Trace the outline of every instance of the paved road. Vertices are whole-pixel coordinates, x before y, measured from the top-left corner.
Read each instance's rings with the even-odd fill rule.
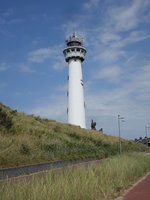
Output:
[[[143,180],[138,183],[130,190],[129,191],[125,196],[123,199],[124,200],[150,200],[150,172]]]
[[[44,171],[56,168],[58,168],[66,166],[75,164],[82,163],[94,160],[96,160],[96,158],[92,157],[88,157],[90,158],[84,158],[82,159],[80,158],[72,160],[61,160],[47,163],[43,163],[31,165],[27,165],[18,167],[10,168],[0,169],[0,180],[8,178],[16,177],[18,176],[25,175],[33,173],[38,173],[36,172]]]

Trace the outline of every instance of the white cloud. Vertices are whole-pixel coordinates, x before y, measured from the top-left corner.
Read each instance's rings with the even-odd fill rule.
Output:
[[[143,13],[143,12],[146,8],[146,6],[149,2],[146,0],[133,0],[135,1],[130,1],[130,3],[125,5],[119,6],[112,8],[111,7],[108,11],[109,22],[108,23],[112,28],[113,26],[113,31],[114,29],[117,31],[128,31],[133,29],[136,28],[141,21],[140,17]]]
[[[12,8],[9,8],[9,9],[2,13],[1,16],[6,17],[4,18],[11,17],[14,13],[14,12]]]
[[[49,98],[44,102],[39,103],[38,105],[28,111],[28,113],[43,116],[41,117],[46,117],[52,119],[57,119],[55,120],[65,122],[67,118],[67,96],[66,99],[64,95],[61,96],[59,95],[57,96],[52,96]]]
[[[117,66],[111,66],[109,67],[105,67],[101,69],[95,73],[94,74],[93,78],[96,79],[103,79],[107,80],[111,82],[118,82],[119,79],[120,81],[120,75],[121,71],[119,67]]]
[[[24,64],[18,64],[18,66],[22,72],[27,73],[34,73],[36,71],[29,66],[30,65]]]
[[[62,54],[61,56],[59,55],[58,54],[57,59],[55,59],[54,64],[53,62],[52,67],[56,70],[60,70],[64,69],[67,65],[66,61],[65,63],[65,59]]]
[[[99,49],[95,49],[93,52],[94,56],[93,56],[95,60],[99,60],[101,62],[105,63],[109,63],[113,64],[112,63],[117,61],[120,57],[124,57],[126,56],[126,52],[124,50],[115,48],[110,48],[100,47]]]
[[[142,41],[142,40],[146,40],[146,39],[150,38],[150,34],[149,33],[145,33],[142,31],[133,31],[131,32],[130,32],[128,36],[119,41],[114,41],[110,46],[113,48],[121,48],[127,46],[127,45]]]
[[[38,63],[42,63],[48,60],[49,62],[50,60],[50,67],[51,65],[53,69],[57,70],[61,70],[65,68],[67,64],[66,65],[65,60],[63,56],[63,51],[62,53],[63,49],[63,45],[56,45],[50,48],[43,48],[37,49],[33,51],[29,52],[28,56],[28,60],[29,62]]]
[[[101,33],[100,39],[103,44],[108,44],[113,41],[113,42],[120,41],[121,40],[121,36],[115,33],[111,32],[105,32]]]
[[[16,24],[24,22],[24,19],[20,18],[15,18],[14,15],[14,10],[11,8],[9,9],[4,12],[0,14],[0,25],[7,25]]]
[[[29,61],[37,63],[41,63],[45,61],[46,59],[51,58],[51,57],[55,52],[55,50],[50,48],[42,48],[38,49],[29,53],[28,56]]]
[[[117,125],[117,115],[120,114],[126,118],[125,130],[129,133],[129,131],[131,135],[125,133],[123,137],[133,138],[142,135],[145,123],[149,123],[150,101],[150,77],[149,79],[150,71],[150,63],[147,63],[139,68],[135,73],[131,74],[128,81],[118,85],[119,86],[115,89],[100,91],[90,91],[90,89],[87,90],[86,98],[87,112],[87,117],[89,121],[93,116],[97,123],[98,127],[103,127],[105,131],[110,132],[115,134],[117,130],[116,123]]]
[[[99,24],[100,25],[96,25],[95,29],[84,31],[87,33],[88,43],[85,43],[89,45],[88,54],[93,61],[98,61],[100,66],[113,65],[118,65],[119,61],[123,60],[121,66],[123,65],[129,57],[135,58],[136,50],[133,52],[129,52],[124,48],[132,44],[145,40],[150,39],[150,34],[143,29],[141,30],[139,26],[143,23],[147,23],[146,19],[147,15],[147,7],[150,3],[148,0],[134,0],[127,3],[122,2],[120,5],[116,4],[112,6],[108,2],[107,6],[106,11],[103,18]]]
[[[59,85],[56,89],[57,91],[62,92],[66,94],[68,86],[67,84],[63,85]]]
[[[15,96],[18,97],[22,96],[22,93],[21,92],[17,92],[16,91]]]
[[[146,103],[148,102],[150,105],[149,101],[150,103],[150,77],[149,79],[150,75],[150,62],[149,64],[143,65],[141,70],[137,73],[135,74],[133,78],[134,78],[134,81],[132,86],[135,92],[136,90],[138,94],[139,92],[138,99],[138,100],[142,99],[141,100]]]
[[[91,9],[93,7],[97,7],[98,3],[99,5],[99,0],[87,0],[89,1],[85,3],[84,6],[85,9]]]
[[[6,62],[2,62],[1,64],[0,62],[0,71],[6,71],[9,67],[9,66]]]

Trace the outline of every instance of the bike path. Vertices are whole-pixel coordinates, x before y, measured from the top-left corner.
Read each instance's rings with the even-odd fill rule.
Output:
[[[147,174],[149,175],[147,175],[140,181],[130,190],[129,191],[124,197],[123,200],[150,200],[150,173]]]

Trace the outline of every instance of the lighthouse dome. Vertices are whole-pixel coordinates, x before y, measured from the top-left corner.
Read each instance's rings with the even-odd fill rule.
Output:
[[[71,36],[66,40],[67,48],[65,48],[63,52],[66,60],[68,63],[70,59],[80,59],[82,63],[84,61],[85,53],[86,55],[86,50],[83,46],[83,42],[81,41],[84,41],[80,38],[76,36],[76,32],[74,31],[72,36]]]
[[[66,43],[68,47],[71,46],[82,46],[83,44],[83,39],[76,36],[76,32],[74,29],[72,36],[69,37],[66,41]]]

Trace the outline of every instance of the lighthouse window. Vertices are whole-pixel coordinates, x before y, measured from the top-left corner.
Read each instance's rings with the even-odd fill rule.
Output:
[[[80,49],[77,49],[77,51],[80,51]]]
[[[71,51],[67,50],[68,53]]]

